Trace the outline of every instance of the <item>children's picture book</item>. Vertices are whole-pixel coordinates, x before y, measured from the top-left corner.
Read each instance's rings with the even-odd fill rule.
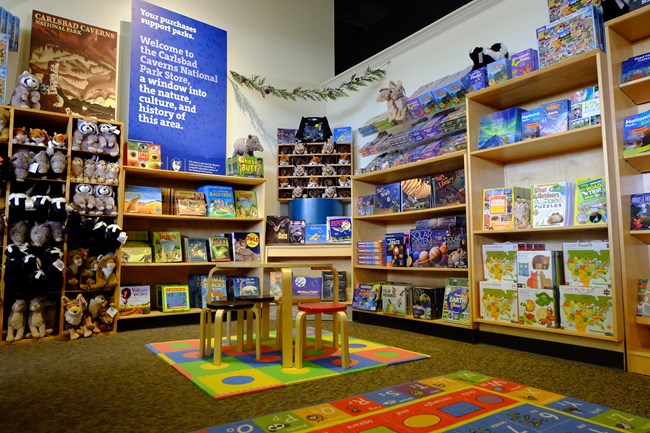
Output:
[[[569,114],[571,106],[571,102],[567,99],[542,104],[539,106],[540,114],[540,136],[542,137],[568,131],[569,127]]]
[[[613,310],[611,289],[609,287],[577,286],[561,285],[559,288],[559,299],[560,327],[563,329],[580,333],[599,335],[613,335]]]
[[[411,229],[408,238],[409,246],[408,250],[410,253],[407,262],[407,266],[412,267],[447,267],[447,252],[446,243],[447,230],[443,229],[433,229],[425,228],[423,229]]]
[[[328,242],[341,243],[347,243],[351,242],[352,236],[352,218],[345,216],[326,216],[327,240]]]
[[[536,289],[524,287],[519,287],[517,291],[518,305],[518,315],[520,324],[537,327],[554,328],[558,326],[557,295],[557,288],[538,288]]]
[[[285,144],[292,143],[296,142],[296,137],[297,129],[277,128],[277,140],[278,144]]]
[[[650,230],[650,193],[638,193],[636,194],[631,194],[630,200],[631,204],[630,221],[630,230]]]
[[[334,128],[333,132],[333,136],[334,142],[339,143],[352,143],[352,127],[344,127]]]
[[[182,249],[182,241],[180,232],[151,232],[152,245],[154,252],[154,262],[164,263],[173,262],[183,262]]]
[[[650,317],[650,279],[639,279],[638,286],[638,292],[637,315],[639,316]]]
[[[482,245],[483,267],[484,277],[485,281],[494,281],[498,282],[503,281],[516,282],[518,278],[517,256],[518,246],[516,243],[504,242],[506,243],[500,243],[486,244]]]
[[[120,250],[121,254],[121,263],[151,263],[153,259],[152,247],[151,243],[143,241],[133,241],[127,240]]]
[[[208,242],[210,257],[210,262],[224,262],[231,261],[231,251],[229,237],[220,235],[216,235],[208,238]]]
[[[190,295],[193,301],[193,307],[202,308],[206,308],[206,304],[213,301],[223,301],[227,300],[227,281],[225,275],[221,275],[213,274],[212,279],[212,286],[209,290],[209,279],[207,274],[193,274],[188,277],[189,281],[189,285]],[[195,302],[195,298],[198,298]]]
[[[149,285],[123,285],[120,287],[119,314],[120,317],[136,314],[149,314],[151,309],[151,289]]]
[[[401,186],[400,182],[396,182],[389,184],[376,186],[375,201],[375,214],[395,213],[400,212],[401,206]]]
[[[604,178],[578,178],[575,182],[574,207],[574,225],[578,225],[582,226],[599,224],[606,225],[608,220],[606,190]]]
[[[521,118],[522,136],[522,140],[526,140],[540,137],[540,113],[539,108],[535,108],[521,113]]]
[[[571,102],[570,127],[572,129],[580,128],[586,126],[600,124],[601,122],[601,117],[599,91],[598,86],[593,86],[576,91],[571,94],[569,99]]]
[[[356,283],[353,294],[352,308],[367,311],[377,311],[381,306],[381,282],[375,283]]]
[[[289,224],[291,220],[289,216],[266,216],[266,244],[280,244],[289,242]]]
[[[587,241],[583,242],[573,242],[563,243],[564,276],[566,285],[575,286],[591,286],[608,287],[611,285],[610,264],[610,257],[608,241]]]
[[[305,231],[305,243],[314,244],[323,243],[327,242],[327,224],[306,224]]]
[[[207,216],[207,207],[205,199],[205,195],[201,192],[195,191],[174,190],[173,194],[174,212],[175,215],[200,216]]]
[[[231,218],[235,217],[235,207],[233,187],[224,185],[204,185],[196,190],[204,194],[207,206],[207,214],[209,217],[222,218]]]
[[[516,283],[507,281],[495,282],[481,281],[479,284],[479,291],[480,307],[479,314],[482,319],[510,323],[518,323],[517,288]]]
[[[117,32],[43,12],[33,10],[31,26],[31,40],[29,46],[29,70],[42,80],[40,103],[42,110],[110,120],[115,119],[115,107],[117,107],[117,45],[118,37]]]
[[[322,290],[322,278],[318,277],[293,276],[292,281],[292,296],[309,297],[314,297],[321,298]]]
[[[373,215],[374,211],[375,195],[371,194],[372,195],[365,195],[357,197],[357,215],[362,216]]]
[[[322,271],[322,283],[321,300],[326,301],[333,301],[334,297],[333,288],[334,290],[334,282],[333,273],[330,271]],[[338,298],[339,302],[347,302],[347,292],[346,271],[337,271],[338,275]]]
[[[255,232],[233,232],[229,234],[229,239],[231,247],[231,256],[233,257],[233,261],[237,262],[252,261],[261,261],[261,250],[259,233]]]
[[[447,278],[444,292],[442,312],[442,321],[463,324],[468,324],[471,316],[471,309],[469,285],[468,278]]]
[[[573,210],[574,186],[572,182],[567,182],[564,181],[541,184],[536,184],[532,186],[531,208],[532,228],[572,225],[573,219]]]
[[[133,213],[152,214],[162,214],[162,189],[157,187],[141,186],[127,185],[125,187],[124,194],[125,200],[123,208],[125,212]]]
[[[162,300],[162,311],[165,313],[170,313],[185,312],[190,310],[190,303],[189,289],[188,285],[160,285]]]
[[[185,262],[208,262],[208,257],[207,239],[205,238],[183,237],[183,243],[185,255]]]
[[[260,296],[260,291],[259,278],[255,276],[234,276],[232,277],[227,277],[228,292],[231,299],[241,296]]]
[[[463,168],[459,169],[447,171],[435,174],[431,177],[434,191],[433,194],[433,207],[446,206],[465,203],[465,172]]]
[[[306,221],[302,220],[290,220],[288,227],[289,232],[288,235],[288,239],[290,244],[305,244],[306,228]]]
[[[432,195],[433,191],[430,176],[425,176],[417,178],[401,181],[401,191],[402,195],[401,204],[401,211],[406,211],[426,209],[430,208],[432,204]]]
[[[549,289],[557,286],[564,281],[558,281],[558,265],[562,264],[556,251],[517,251],[517,259],[518,287],[524,287],[534,289]]]
[[[408,248],[409,244],[409,235],[404,233],[387,233],[384,237],[386,256],[385,262],[387,267],[406,267],[409,254]]]
[[[234,190],[235,205],[237,217],[256,218],[259,216],[257,196],[255,191],[247,190]]]
[[[624,130],[623,134],[624,138],[623,143],[623,152],[624,156],[632,155],[647,152],[650,148],[650,110],[638,114],[626,117],[624,120]]]
[[[386,283],[381,285],[382,289],[381,295],[382,303],[382,310],[384,314],[404,317],[411,312],[408,307],[410,303],[410,291],[411,285],[407,283]]]
[[[515,187],[508,187],[504,188],[498,188],[484,189],[484,216],[483,221],[485,230],[506,230],[516,228],[525,228],[530,227],[530,200],[531,192],[529,188]]]
[[[281,271],[269,271],[269,295],[279,299],[283,296],[283,292],[282,273]]]

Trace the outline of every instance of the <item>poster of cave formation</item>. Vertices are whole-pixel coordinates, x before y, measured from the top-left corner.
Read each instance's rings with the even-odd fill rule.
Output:
[[[117,32],[108,30],[65,18],[33,10],[29,65],[31,73],[42,79],[40,104],[42,110],[92,117],[109,120],[115,120],[116,97],[117,57]]]

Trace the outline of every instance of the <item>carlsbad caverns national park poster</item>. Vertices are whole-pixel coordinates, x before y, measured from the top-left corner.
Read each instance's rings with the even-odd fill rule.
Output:
[[[40,103],[43,110],[73,114],[110,120],[115,120],[116,96],[116,81],[117,33],[112,31],[38,11],[33,11],[30,51],[29,71],[43,80]]]

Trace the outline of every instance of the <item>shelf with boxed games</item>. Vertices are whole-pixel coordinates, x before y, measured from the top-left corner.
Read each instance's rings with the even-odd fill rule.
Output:
[[[436,157],[424,160],[389,168],[383,170],[353,175],[353,183],[357,182],[376,183],[388,183],[398,181],[407,178],[413,178],[425,175],[437,171],[441,172],[460,168],[464,167],[464,159],[466,152],[465,150],[461,150]]]
[[[147,214],[129,213],[125,213],[123,218],[134,219],[151,219],[172,220],[199,221],[201,222],[209,219],[214,222],[214,218],[207,216],[195,216],[183,215]],[[257,222],[261,222],[263,218],[251,218],[233,217],[235,218],[221,219],[230,222],[238,222],[242,223]]]
[[[615,229],[618,219],[616,170],[611,162],[615,157],[607,143],[610,132],[608,122],[609,101],[605,53],[595,50],[553,64],[549,66],[467,95],[468,139],[468,162],[467,166],[469,221],[468,247],[473,318],[480,330],[603,349],[614,352],[623,352],[622,302],[620,272],[616,256],[619,237]],[[609,246],[611,282],[604,290],[611,294],[610,321],[606,331],[583,331],[582,324],[557,324],[558,310],[552,317],[538,317],[540,323],[552,323],[547,327],[529,323],[519,317],[509,321],[485,316],[485,302],[482,284],[490,278],[483,269],[483,249],[486,245],[506,242],[543,243],[546,250],[557,251],[570,242],[607,241]],[[586,93],[596,86],[600,89],[600,122],[572,129],[567,108],[562,127],[546,123],[551,129],[523,140],[509,138],[504,144],[489,147],[481,134],[482,121],[496,118],[501,112],[519,107],[521,112],[567,100],[581,92]],[[542,223],[530,216],[545,205],[534,206],[529,198],[532,187],[549,185],[571,186],[572,193],[565,193],[564,208],[572,215],[558,215],[557,223],[550,217]],[[485,214],[490,191],[507,190],[514,188],[504,203],[511,213],[523,212],[523,220],[513,228],[498,221],[493,225],[494,213]],[[606,191],[595,211],[583,218],[582,212],[570,212],[576,205],[569,200],[576,195],[575,190],[583,191],[583,182],[598,183],[598,191]],[[513,293],[522,292],[519,296],[527,296],[516,285]],[[568,288],[563,293],[569,293],[574,289]]]
[[[351,244],[307,244],[293,245],[289,244],[273,245],[267,245],[266,250],[266,254],[267,260],[271,261],[276,258],[280,259],[289,258],[303,258],[307,257],[312,258],[330,258],[343,257],[348,258],[352,255]]]
[[[646,215],[637,213],[640,208],[633,205],[632,198],[635,194],[647,193],[650,179],[650,153],[646,152],[629,155],[623,150],[627,142],[625,118],[641,115],[650,109],[650,81],[647,77],[621,84],[623,80],[623,62],[635,56],[640,56],[650,51],[650,8],[644,7],[606,22],[605,29],[610,86],[612,133],[612,147],[616,150],[619,174],[620,194],[620,223],[617,228],[622,240],[620,255],[624,304],[624,321],[626,338],[627,364],[628,371],[641,374],[650,375],[650,320],[646,317],[639,316],[637,308],[639,300],[639,280],[648,278],[650,274],[650,229],[635,230],[635,217]]]
[[[357,220],[362,221],[394,221],[411,220],[424,219],[437,216],[435,215],[443,215],[465,213],[466,205],[464,204],[451,204],[453,205],[441,206],[432,208],[417,210],[384,214],[368,215],[360,215],[356,217]]]

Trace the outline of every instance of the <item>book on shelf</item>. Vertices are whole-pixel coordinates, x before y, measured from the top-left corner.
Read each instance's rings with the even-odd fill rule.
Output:
[[[208,257],[207,238],[183,237],[184,256],[186,262],[208,262]]]
[[[530,188],[514,187],[505,187],[503,188],[492,188],[484,189],[483,194],[484,205],[483,226],[484,230],[506,230],[516,228],[524,228],[530,226],[530,201],[531,193]],[[526,205],[528,205],[528,215],[526,218]]]
[[[608,220],[606,190],[605,178],[578,178],[575,183],[574,206],[574,225],[578,225],[582,226],[599,224],[606,225]]]
[[[608,241],[584,241],[582,242],[569,242],[563,243],[564,276],[565,284],[573,286],[588,286],[609,287],[611,283],[609,246]]]
[[[206,201],[207,210],[207,214],[209,217],[222,218],[231,218],[235,217],[235,205],[233,187],[226,185],[205,185],[197,188],[197,191],[203,193]]]
[[[518,278],[517,256],[518,246],[516,243],[504,242],[506,243],[500,243],[486,244],[482,245],[482,250],[484,279],[487,281],[503,281],[516,282]]]
[[[517,288],[516,283],[507,281],[479,281],[479,315],[482,319],[500,322],[513,323],[518,323]]]
[[[377,311],[381,306],[381,282],[375,283],[357,283],[354,288],[353,295],[352,307],[356,309],[368,311]]]
[[[266,215],[266,245],[282,243],[285,244],[289,242],[289,224],[291,220],[289,216],[270,216]]]
[[[631,194],[630,200],[631,204],[630,221],[630,230],[650,230],[650,193],[638,193],[636,194]]]
[[[260,291],[259,278],[255,276],[229,276],[227,279],[228,292],[231,299],[241,296],[259,296],[261,292]]]
[[[305,231],[305,243],[312,244],[321,244],[327,242],[327,224],[306,224]]]
[[[401,186],[400,182],[395,182],[390,184],[376,186],[375,201],[375,214],[383,214],[400,212],[401,206]]]
[[[128,316],[134,314],[149,314],[151,309],[151,293],[149,285],[122,285],[120,288],[120,297],[118,309],[119,311],[119,316]]]
[[[562,273],[563,267],[562,256],[560,251],[545,251],[541,250],[531,251],[523,251],[521,250],[516,252],[517,262],[517,279],[518,287],[523,287],[535,289],[548,289],[556,287],[564,281]]]
[[[465,171],[462,169],[451,170],[443,172],[437,173],[431,177],[434,190],[433,195],[433,202],[432,207],[446,206],[465,203]]]
[[[352,236],[352,218],[345,216],[326,216],[327,242],[343,243],[347,243],[351,242]]]
[[[408,259],[410,255],[408,250],[409,244],[409,235],[404,233],[387,233],[384,237],[384,242],[386,254],[385,257],[385,262],[388,267],[407,267]]]
[[[333,139],[335,143],[352,143],[352,127],[339,127],[333,129]]]
[[[127,240],[120,250],[121,258],[121,263],[150,263],[153,261],[152,246],[150,242],[146,241],[135,241]]]
[[[460,324],[469,324],[471,316],[471,309],[469,283],[467,278],[447,278],[444,291],[442,313],[442,321]]]
[[[279,299],[283,296],[283,292],[282,271],[269,271],[269,295],[275,297],[273,298]]]
[[[173,199],[174,213],[175,215],[198,216],[206,216],[206,205],[205,196],[202,192],[194,191],[175,190]]]
[[[571,93],[569,100],[571,101],[570,128],[574,129],[586,126],[600,124],[601,120],[599,90],[599,86],[591,86]]]
[[[535,289],[526,287],[520,287],[517,289],[518,309],[518,320],[520,324],[536,327],[553,328],[557,328],[559,318],[557,305],[558,297],[558,288],[539,288]]]
[[[432,229],[428,228],[418,229],[410,229],[408,237],[409,246],[407,250],[409,253],[407,260],[407,266],[412,267],[447,267],[447,250],[446,243],[447,230],[443,229]]]
[[[384,314],[404,317],[410,313],[409,306],[411,302],[410,297],[411,293],[410,288],[413,286],[407,283],[390,282],[382,284],[381,288],[382,310]]]
[[[541,184],[532,185],[531,210],[532,224],[533,228],[561,226],[571,225],[573,221],[573,210],[574,186],[572,182],[561,181]]]
[[[236,262],[253,261],[261,261],[261,254],[260,237],[258,232],[233,232],[227,234],[231,249],[231,254],[232,260]]]
[[[306,221],[302,220],[290,220],[288,227],[288,239],[290,244],[305,244],[306,225]]]
[[[322,281],[321,300],[326,301],[333,301],[334,280],[332,271],[322,271],[321,277]],[[339,293],[338,294],[339,302],[347,302],[347,294],[346,271],[338,271],[338,282],[339,284],[338,289]]]
[[[414,318],[431,320],[441,317],[444,294],[445,288],[443,287],[413,286],[409,289],[411,290],[410,299],[411,304],[410,309],[411,313]]]
[[[130,213],[153,214],[162,214],[162,188],[145,186],[126,185],[124,192],[124,212]]]
[[[639,279],[638,286],[638,295],[637,312],[637,316],[650,317],[650,279]]]
[[[234,195],[236,212],[236,216],[242,218],[257,218],[259,215],[258,206],[257,195],[255,191],[247,190],[234,190]]]
[[[431,179],[430,175],[401,181],[401,191],[402,195],[401,202],[401,211],[406,211],[426,209],[431,208],[433,197],[433,192]]]
[[[161,293],[162,301],[162,311],[165,313],[170,313],[185,312],[190,310],[190,298],[188,285],[178,285],[174,284],[170,285],[165,284],[158,286]]]
[[[172,215],[173,213],[172,199],[174,192],[174,188],[163,187],[161,188],[162,202],[162,213],[165,215]]]
[[[210,258],[210,262],[226,262],[232,260],[231,253],[230,242],[228,237],[224,235],[214,235],[207,239],[208,243]]]
[[[193,274],[188,277],[190,294],[192,301],[192,306],[199,308],[206,308],[206,303],[214,301],[223,301],[227,300],[227,291],[226,276],[213,274],[212,279],[212,286],[209,290],[209,281],[208,274]]]
[[[318,277],[295,276],[295,274],[292,278],[292,295],[302,297],[314,297],[321,298],[322,292],[322,278]]]
[[[154,258],[154,262],[160,263],[179,262],[183,262],[182,249],[182,240],[180,232],[152,232],[151,235]]]
[[[560,285],[559,290],[560,328],[584,334],[603,335],[609,336],[613,334],[614,325],[613,316],[612,290],[608,287],[578,286]]]
[[[624,118],[623,143],[623,155],[628,156],[646,152],[650,150],[650,109],[641,113],[629,116]]]
[[[357,197],[357,216],[363,216],[374,215],[375,198],[375,194],[365,195]]]

